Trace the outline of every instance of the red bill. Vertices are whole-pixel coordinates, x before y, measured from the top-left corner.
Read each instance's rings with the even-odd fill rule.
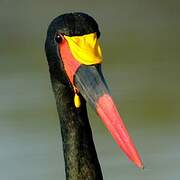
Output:
[[[86,100],[94,109],[100,117],[111,134],[116,142],[122,150],[133,163],[139,168],[143,168],[143,164],[141,159],[139,155],[131,138],[130,137],[121,117],[112,98],[110,94],[109,89],[106,83],[101,70],[101,66],[102,58],[100,47],[96,37],[96,33],[93,33],[88,35],[71,37],[65,36],[62,41],[62,42],[59,46],[60,53],[68,77],[73,86],[78,89],[78,90]]]

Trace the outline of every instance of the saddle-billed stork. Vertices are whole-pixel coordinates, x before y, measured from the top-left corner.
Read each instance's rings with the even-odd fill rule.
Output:
[[[99,162],[97,156],[87,113],[86,102],[90,104],[100,117],[116,142],[131,161],[139,168],[144,168],[140,157],[131,139],[119,114],[111,96],[107,85],[101,71],[102,55],[100,45],[98,40],[100,33],[97,22],[90,16],[83,13],[69,13],[58,16],[50,23],[47,33],[45,45],[45,50],[49,67],[50,76],[55,98],[60,121],[63,146],[65,164],[66,180],[101,180],[103,178]]]

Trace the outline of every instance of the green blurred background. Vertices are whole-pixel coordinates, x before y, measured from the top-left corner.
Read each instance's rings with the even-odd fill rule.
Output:
[[[97,150],[105,180],[117,180],[121,179],[130,180],[180,180],[180,120],[180,61],[180,1],[171,0],[167,1],[160,0],[156,1],[128,0],[94,1],[66,0],[33,0],[29,1],[17,0],[0,0],[0,6],[0,105],[0,180],[54,180],[65,179],[63,156],[59,123],[54,98],[51,87],[44,49],[44,42],[48,25],[53,18],[63,13],[78,11],[86,12],[91,15],[98,21],[101,32],[101,43],[103,50],[104,58],[103,71],[119,109],[144,161],[145,167],[144,171],[135,168],[119,149],[96,114],[89,109],[89,114]]]

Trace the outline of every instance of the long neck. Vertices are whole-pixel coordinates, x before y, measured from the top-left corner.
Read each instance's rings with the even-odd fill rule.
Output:
[[[99,162],[97,156],[94,143],[93,141],[92,134],[87,114],[85,99],[81,98],[81,107],[77,109],[74,105],[73,98],[73,92],[68,88],[65,85],[52,81],[52,84],[55,95],[57,107],[58,112],[60,121],[62,138],[64,154],[65,164],[66,180],[101,180],[103,179],[101,170]]]

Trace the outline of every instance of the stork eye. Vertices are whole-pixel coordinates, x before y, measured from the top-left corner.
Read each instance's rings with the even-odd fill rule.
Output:
[[[100,31],[97,31],[97,38],[101,37],[100,36]]]
[[[58,44],[61,43],[62,39],[62,36],[61,35],[57,33],[55,36],[55,40]]]

